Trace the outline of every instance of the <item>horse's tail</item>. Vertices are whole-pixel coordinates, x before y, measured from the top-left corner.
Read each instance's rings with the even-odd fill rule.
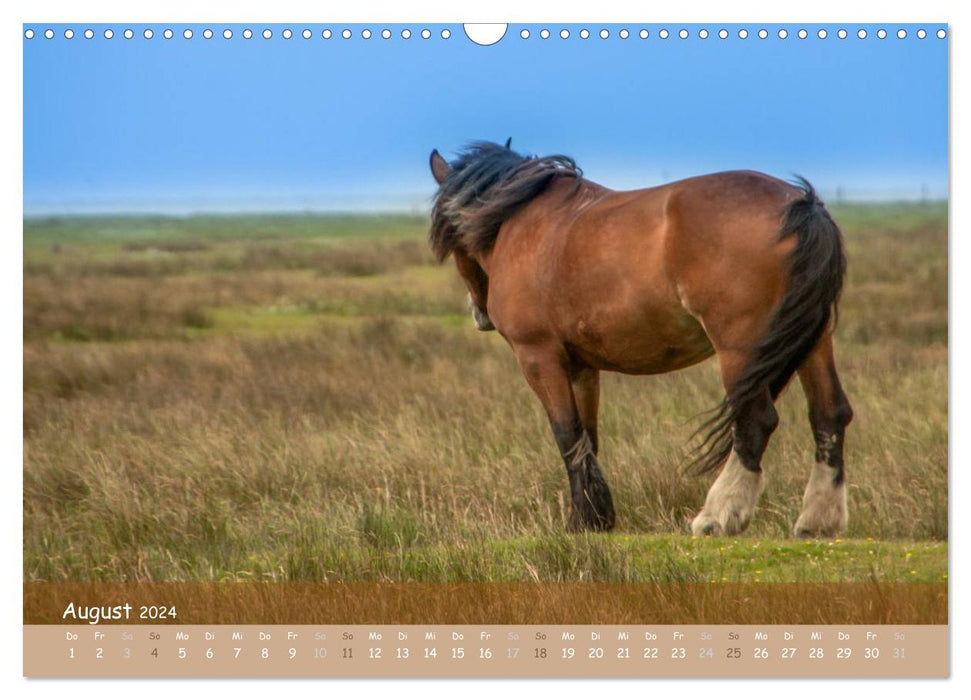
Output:
[[[689,469],[697,473],[707,472],[720,466],[732,451],[732,428],[744,407],[768,388],[774,401],[814,348],[830,322],[831,314],[835,317],[846,269],[846,263],[841,232],[808,181],[799,177],[797,183],[804,195],[786,206],[779,238],[797,235],[797,244],[789,258],[790,266],[788,286],[763,338],[753,347],[745,367],[714,415],[697,432],[706,434],[693,456]]]

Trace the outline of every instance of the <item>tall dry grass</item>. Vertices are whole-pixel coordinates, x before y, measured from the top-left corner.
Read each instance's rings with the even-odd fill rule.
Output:
[[[561,534],[568,507],[566,481],[546,420],[500,337],[475,332],[464,315],[464,294],[451,269],[429,267],[419,240],[274,238],[273,248],[300,251],[313,246],[332,262],[301,253],[247,257],[250,242],[220,236],[173,255],[204,258],[175,270],[120,275],[110,260],[156,254],[158,245],[126,250],[124,235],[110,246],[77,240],[69,266],[57,261],[46,240],[33,250],[28,226],[25,279],[24,360],[24,573],[27,580],[488,580],[535,577],[545,580],[710,580],[708,569],[661,550],[648,566],[636,566],[606,538],[571,538]],[[847,439],[851,537],[910,540],[947,538],[947,233],[940,211],[933,208],[901,228],[870,221],[845,226],[851,265],[839,329],[838,362],[856,414]],[[647,379],[605,374],[602,403],[602,460],[617,506],[620,533],[680,533],[703,500],[709,480],[682,477],[677,469],[699,415],[721,398],[716,367],[708,363],[682,372]],[[750,537],[786,538],[794,521],[812,461],[812,445],[801,392],[796,385],[780,401],[781,424],[765,458],[768,483]],[[237,251],[231,268],[206,267],[221,246]]]

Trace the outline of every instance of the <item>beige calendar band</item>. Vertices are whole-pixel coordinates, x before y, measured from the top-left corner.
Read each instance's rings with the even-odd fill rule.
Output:
[[[109,626],[97,629],[74,626],[34,625],[24,627],[24,675],[35,677],[527,677],[942,677],[948,674],[947,626],[897,626],[809,625],[747,626],[743,625],[557,626],[244,626],[240,625],[180,626]]]

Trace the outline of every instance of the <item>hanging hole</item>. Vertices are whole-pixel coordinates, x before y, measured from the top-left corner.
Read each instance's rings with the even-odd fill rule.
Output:
[[[505,36],[508,26],[507,24],[477,23],[468,23],[463,25],[464,32],[469,39],[480,46],[488,46],[496,44]]]

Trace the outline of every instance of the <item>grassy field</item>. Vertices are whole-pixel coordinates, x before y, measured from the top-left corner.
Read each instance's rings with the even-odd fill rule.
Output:
[[[943,581],[947,575],[947,222],[944,204],[835,207],[846,238],[850,268],[838,327],[838,363],[856,414],[846,442],[850,523],[842,541],[798,542],[788,539],[814,457],[802,393],[796,384],[780,400],[781,423],[765,457],[767,484],[754,524],[741,539],[697,540],[688,536],[687,523],[701,505],[711,478],[682,477],[678,469],[700,414],[721,399],[720,380],[713,362],[660,377],[603,376],[600,453],[617,508],[618,530],[610,535],[566,535],[567,483],[544,415],[500,336],[476,332],[465,310],[465,291],[451,265],[435,266],[425,243],[426,220],[406,217],[230,217],[26,220],[24,226],[24,573],[26,581],[537,581]]]

